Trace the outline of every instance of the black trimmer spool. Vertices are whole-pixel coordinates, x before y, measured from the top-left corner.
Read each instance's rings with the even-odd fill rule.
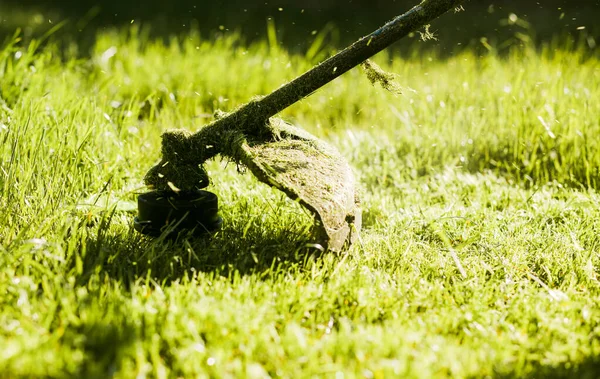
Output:
[[[156,237],[165,234],[170,237],[176,236],[183,231],[191,231],[195,234],[200,235],[212,233],[221,227],[223,220],[218,214],[218,198],[214,193],[202,190],[176,192],[170,191],[152,191],[144,193],[138,196],[138,216],[134,220],[134,228],[139,232],[149,236]]]

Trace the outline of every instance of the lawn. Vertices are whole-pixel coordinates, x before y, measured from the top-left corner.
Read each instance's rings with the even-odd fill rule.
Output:
[[[102,31],[89,54],[74,45],[23,43],[11,38],[0,52],[0,377],[348,377],[430,377],[597,376],[600,371],[600,193],[600,122],[600,60],[596,52],[560,44],[535,48],[525,42],[499,52],[492,47],[483,55],[468,50],[446,57],[424,49],[406,57],[388,51],[374,59],[387,71],[396,73],[405,93],[396,96],[370,84],[361,69],[355,69],[283,113],[283,117],[337,146],[354,168],[360,184],[364,223],[360,241],[343,254],[321,253],[312,249],[311,217],[297,204],[224,161],[210,162],[211,190],[218,194],[225,226],[211,238],[148,239],[132,230],[136,195],[144,191],[143,175],[160,158],[160,134],[171,127],[197,130],[210,121],[215,110],[232,110],[255,95],[266,94],[307,69],[331,52],[318,44],[305,55],[291,54],[272,40],[248,45],[234,33],[212,41],[194,33],[167,41],[152,40],[134,25],[129,31]]]

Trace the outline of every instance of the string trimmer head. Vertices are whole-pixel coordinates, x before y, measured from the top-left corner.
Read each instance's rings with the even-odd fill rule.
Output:
[[[247,167],[259,181],[279,189],[292,199],[296,200],[314,214],[318,240],[325,249],[340,250],[352,242],[361,228],[361,212],[356,191],[356,181],[350,165],[335,148],[305,131],[273,116],[303,98],[401,38],[463,2],[462,0],[425,0],[420,4],[294,80],[265,97],[254,100],[231,113],[224,115],[194,134],[184,130],[168,131],[162,135],[162,160],[146,174],[145,183],[154,190],[138,197],[139,214],[135,221],[135,228],[145,234],[175,233],[184,229],[192,229],[202,233],[219,227],[222,221],[217,213],[218,206],[216,195],[203,190],[210,182],[203,163],[219,154]]]

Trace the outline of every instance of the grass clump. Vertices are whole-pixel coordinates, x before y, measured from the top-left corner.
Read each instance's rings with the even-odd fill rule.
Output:
[[[403,91],[401,86],[397,83],[397,79],[395,75],[391,73],[388,73],[383,70],[375,63],[370,60],[366,60],[368,61],[363,62],[362,66],[369,80],[373,85],[378,84],[384,89],[394,94],[401,95]]]
[[[299,205],[247,175],[238,175],[235,165],[210,162],[206,168],[219,199],[226,226],[209,241],[183,236],[176,241],[149,240],[131,230],[136,194],[144,190],[142,177],[160,155],[160,134],[171,127],[196,131],[209,122],[216,109],[230,111],[255,95],[265,94],[312,66],[305,57],[269,48],[265,42],[245,47],[235,36],[210,42],[193,35],[166,43],[144,39],[134,32],[100,34],[89,59],[70,57],[51,43],[42,48],[10,43],[0,50],[0,279],[0,376],[8,377],[261,376],[441,376],[594,376],[598,369],[600,209],[599,184],[600,151],[597,147],[600,75],[598,58],[573,49],[516,49],[506,57],[476,55],[467,51],[445,60],[433,54],[409,57],[382,54],[375,59],[382,67],[403,77],[403,85],[416,91],[397,97],[373,87],[355,69],[281,115],[333,144],[350,161],[361,183],[365,226],[359,242],[345,255],[319,255],[310,237],[311,218]]]

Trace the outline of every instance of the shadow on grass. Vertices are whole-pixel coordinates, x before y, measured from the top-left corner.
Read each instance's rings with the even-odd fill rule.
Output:
[[[325,254],[311,237],[315,234],[310,230],[291,231],[255,223],[245,231],[227,224],[219,231],[212,235],[196,236],[189,233],[182,233],[176,239],[150,238],[139,234],[132,228],[124,234],[106,232],[101,230],[96,237],[90,237],[85,241],[86,249],[83,259],[83,273],[78,279],[79,284],[86,284],[94,274],[101,273],[127,286],[141,278],[148,278],[162,284],[166,284],[197,272],[205,272],[227,277],[234,272],[243,275],[258,274],[273,275],[279,272],[294,269],[301,269],[316,262]]]
[[[101,378],[112,377],[121,364],[121,362],[126,356],[125,352],[132,347],[138,337],[136,332],[138,332],[132,323],[123,320],[128,320],[127,313],[122,312],[118,314],[119,318],[112,321],[100,320],[85,323],[67,332],[64,338],[67,345],[78,345],[77,340],[82,341],[81,348],[84,354],[84,361],[78,366],[77,377],[86,378]]]

